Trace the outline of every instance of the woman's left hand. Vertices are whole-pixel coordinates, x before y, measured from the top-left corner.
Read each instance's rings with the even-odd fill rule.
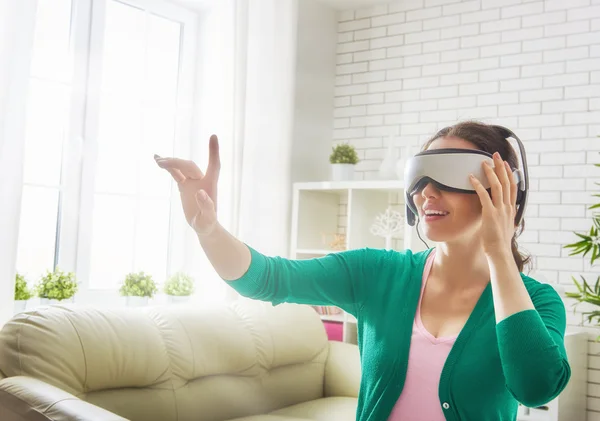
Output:
[[[470,179],[479,197],[482,205],[482,221],[481,232],[484,251],[488,257],[506,252],[511,253],[511,242],[515,232],[515,223],[517,186],[516,181],[507,162],[502,160],[497,152],[493,155],[494,168],[486,161],[483,166],[491,188],[491,196],[479,180],[471,174]]]

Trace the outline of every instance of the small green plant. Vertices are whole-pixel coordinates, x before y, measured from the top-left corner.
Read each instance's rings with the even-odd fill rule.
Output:
[[[194,291],[194,280],[190,276],[186,274],[181,272],[177,272],[170,277],[164,284],[164,291],[167,295],[174,296],[190,296]]]
[[[78,285],[73,272],[65,272],[57,268],[52,272],[47,270],[45,275],[42,276],[35,289],[38,297],[48,299],[64,300],[72,298],[78,290]]]
[[[588,209],[593,210],[592,217],[592,225],[587,234],[575,233],[581,240],[564,246],[564,248],[571,249],[570,256],[581,254],[585,258],[589,253],[590,263],[592,266],[600,257],[600,214],[594,210],[600,209],[600,203],[592,204]],[[574,277],[571,278],[577,288],[577,292],[567,292],[565,295],[576,300],[575,306],[584,302],[600,308],[600,276],[598,276],[594,284],[588,282],[585,277],[580,275],[581,283]],[[596,318],[596,325],[600,320],[600,310],[593,310],[582,313],[587,317],[588,322],[593,322]],[[592,196],[600,198],[600,194],[595,194]],[[596,167],[600,167],[600,164],[595,164]],[[600,186],[600,183],[595,184]]]
[[[147,274],[142,271],[138,272],[127,274],[121,286],[119,292],[123,296],[153,297],[158,290],[156,284],[151,275]]]
[[[23,301],[29,300],[33,294],[31,290],[28,286],[28,284],[24,276],[18,273],[17,272],[15,282],[15,287],[14,300]]]
[[[346,143],[342,143],[332,148],[332,152],[329,158],[331,164],[357,164],[359,160],[357,153],[354,147]]]

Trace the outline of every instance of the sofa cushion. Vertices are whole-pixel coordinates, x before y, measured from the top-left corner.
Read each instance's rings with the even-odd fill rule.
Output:
[[[270,415],[301,418],[316,421],[345,421],[356,419],[357,402],[357,398],[347,397],[328,397],[297,404],[271,412]]]
[[[270,304],[247,300],[241,300],[231,304],[152,307],[144,309],[104,309],[75,306],[42,307],[16,316],[0,330],[0,370],[9,377],[21,375],[38,379],[63,390],[83,400],[135,421],[197,421],[200,413],[203,421],[217,421],[261,414],[323,397],[325,388],[325,370],[330,346],[321,320],[314,310],[307,306],[285,304],[275,307]]]

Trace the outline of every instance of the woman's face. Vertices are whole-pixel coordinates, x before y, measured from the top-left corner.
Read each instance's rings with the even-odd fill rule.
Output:
[[[421,191],[414,194],[413,199],[418,211],[423,230],[428,239],[437,242],[452,242],[471,237],[479,231],[481,220],[481,204],[477,194],[459,193],[440,190],[432,184],[427,184]],[[454,148],[477,149],[474,144],[463,139],[454,137],[442,137],[433,141],[428,149]]]

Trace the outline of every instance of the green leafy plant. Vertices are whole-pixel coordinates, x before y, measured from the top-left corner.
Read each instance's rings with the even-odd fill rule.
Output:
[[[157,286],[151,275],[147,274],[142,271],[138,272],[127,274],[119,290],[120,294],[124,296],[153,297],[158,290]]]
[[[357,153],[354,147],[346,143],[341,143],[332,148],[332,152],[329,158],[331,164],[357,164],[359,160]]]
[[[195,288],[194,281],[190,276],[186,274],[181,272],[177,272],[167,279],[164,285],[164,291],[167,295],[174,296],[189,296],[193,293]]]
[[[70,299],[78,290],[78,283],[77,283],[74,272],[65,272],[57,268],[52,272],[47,270],[45,275],[42,276],[35,288],[36,294],[39,298],[62,300]]]
[[[564,246],[564,248],[571,249],[570,256],[581,254],[583,258],[589,255],[591,266],[600,258],[600,213],[596,212],[596,209],[600,209],[600,202],[592,205],[588,209],[592,210],[592,225],[588,232],[584,234],[580,233],[574,233],[579,237],[579,241]],[[573,282],[577,288],[577,292],[567,292],[565,295],[576,300],[575,306],[582,303],[587,303],[595,306],[600,307],[600,276],[597,277],[596,281],[588,283],[585,277],[580,275],[581,282],[578,282],[576,278],[572,277]],[[597,325],[600,321],[600,310],[591,310],[583,313],[589,323],[592,323],[595,319]],[[594,194],[593,197],[600,198],[600,194]],[[600,164],[595,164],[596,167],[600,167]],[[595,183],[596,185],[600,185],[600,183]]]
[[[27,281],[23,275],[16,273],[15,284],[14,300],[24,301],[29,300],[34,295],[28,285]]]

